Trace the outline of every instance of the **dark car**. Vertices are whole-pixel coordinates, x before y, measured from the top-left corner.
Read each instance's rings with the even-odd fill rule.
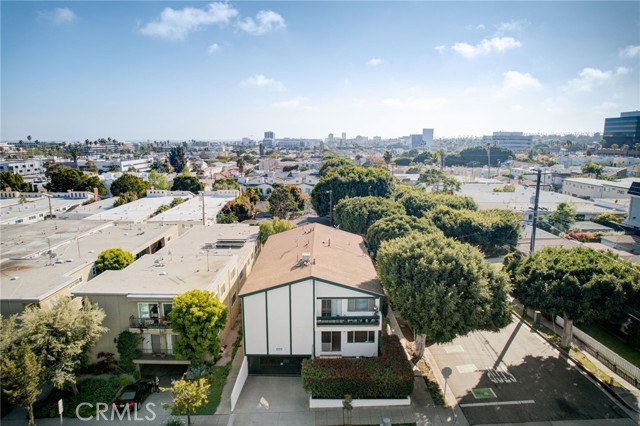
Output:
[[[118,395],[112,405],[117,411],[123,411],[128,410],[132,412],[137,409],[140,409],[144,401],[151,393],[152,388],[148,383],[142,382],[138,382],[134,384],[125,386]]]

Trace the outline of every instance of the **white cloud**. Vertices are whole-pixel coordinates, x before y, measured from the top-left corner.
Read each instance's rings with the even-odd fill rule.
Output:
[[[620,49],[619,54],[620,56],[625,57],[631,58],[636,57],[640,57],[640,45],[630,45]]]
[[[371,58],[368,62],[367,61],[368,65],[374,66],[374,67],[379,65],[383,62],[382,59],[375,57],[373,58]]]
[[[503,52],[515,48],[520,47],[521,43],[517,40],[511,37],[494,37],[490,39],[483,39],[478,45],[473,45],[463,42],[455,43],[451,48],[452,50],[468,59],[471,59],[480,55],[485,55],[494,52]]]
[[[447,47],[443,45],[439,45],[434,48],[438,53],[443,54]]]
[[[219,44],[218,43],[214,43],[209,46],[208,46],[207,50],[210,54],[215,52],[219,50],[220,48]]]
[[[511,110],[518,111],[523,110],[524,108],[523,106],[518,104],[513,104],[515,105],[511,105],[510,108]]]
[[[496,36],[502,35],[506,33],[511,33],[518,32],[522,31],[527,24],[526,21],[517,20],[513,20],[508,22],[502,22],[496,25],[495,24],[496,32]]]
[[[292,99],[273,103],[271,105],[272,108],[281,109],[315,109],[303,103],[307,100],[303,97],[297,97]]]
[[[481,24],[477,24],[479,25],[469,25],[465,26],[465,29],[468,30],[483,30],[485,29],[485,25]]]
[[[420,110],[422,111],[427,110],[438,110],[442,108],[446,102],[444,98],[438,97],[434,98],[422,97],[416,97],[412,98],[388,98],[381,100],[381,105],[392,108],[401,109]]]
[[[169,39],[174,40],[179,40],[183,39],[191,32],[195,31],[203,26],[214,24],[224,24],[229,22],[233,18],[238,15],[238,11],[226,3],[211,3],[203,9],[188,7],[176,10],[168,7],[163,10],[159,18],[146,24],[140,31],[144,35]]]
[[[613,102],[609,101],[605,101],[600,104],[594,107],[594,110],[599,111],[618,111],[620,107],[620,104]]]
[[[539,81],[529,73],[522,73],[515,71],[509,71],[503,74],[504,78],[503,79],[502,89],[508,91],[514,91],[530,89],[537,89],[542,87]]]
[[[46,21],[56,25],[68,24],[74,22],[76,19],[76,15],[71,9],[67,8],[56,8],[52,10],[42,11],[38,12],[38,19],[41,21]]]
[[[612,80],[613,78],[625,75],[629,73],[631,69],[624,67],[619,67],[615,70],[608,70],[604,71],[596,68],[586,67],[578,75],[578,77],[569,81],[566,87],[567,89],[579,92],[590,92],[596,87]]]
[[[283,17],[277,13],[270,10],[263,10],[258,12],[255,18],[248,17],[238,22],[237,25],[239,29],[253,35],[260,35],[285,28],[286,25]]]
[[[253,87],[263,89],[268,89],[278,91],[282,91],[285,89],[284,84],[274,79],[268,78],[261,74],[259,74],[250,77],[240,83],[244,87]]]

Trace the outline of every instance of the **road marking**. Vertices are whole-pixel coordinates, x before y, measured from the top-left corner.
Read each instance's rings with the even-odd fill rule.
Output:
[[[474,403],[460,404],[459,406],[464,408],[467,407],[493,406],[506,405],[516,405],[533,404],[536,402],[533,400],[524,400],[520,401],[512,401],[494,402]]]
[[[492,388],[475,388],[471,390],[473,395],[475,399],[479,399],[498,398]]]
[[[477,366],[476,368],[475,364],[465,364],[463,365],[457,365],[456,368],[457,369],[459,373],[470,373],[478,371],[477,370]]]
[[[445,346],[444,348],[445,352],[449,354],[454,353],[459,353],[464,352],[464,348],[460,345],[452,345],[448,346]]]
[[[494,383],[516,383],[517,381],[515,377],[508,370],[504,365],[501,365],[497,368],[489,367],[486,369],[488,378]]]

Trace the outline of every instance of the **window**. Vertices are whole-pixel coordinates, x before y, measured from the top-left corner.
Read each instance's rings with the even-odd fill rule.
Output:
[[[224,295],[226,291],[226,285],[223,283],[220,287],[220,296],[224,296]]]
[[[321,316],[340,316],[342,312],[342,301],[339,299],[321,299]]]
[[[235,267],[231,269],[230,278],[231,276],[231,280],[232,282],[236,275],[236,269]]]
[[[138,303],[139,318],[158,318],[158,304],[154,303]]]
[[[322,337],[322,352],[340,352],[341,348],[341,332],[322,332],[321,339]]]
[[[166,317],[168,320],[169,314],[171,312],[173,304],[171,303],[163,303],[162,305],[163,313],[163,317]]]
[[[374,311],[375,307],[375,298],[360,298],[356,299],[348,299],[348,311],[353,312],[367,312]]]
[[[347,337],[349,338],[347,339],[348,343],[375,343],[375,331],[349,331]]]
[[[329,299],[325,299],[321,301],[322,307],[321,312],[321,316],[331,316],[331,300]]]
[[[232,296],[231,302],[231,306],[235,306],[234,305],[237,299],[237,294],[235,291]]]

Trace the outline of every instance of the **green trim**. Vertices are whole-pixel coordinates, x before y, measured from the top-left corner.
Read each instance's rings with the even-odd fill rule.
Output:
[[[318,297],[318,300],[332,300],[355,299],[379,299],[379,297],[370,296],[368,297]]]
[[[264,292],[286,286],[310,280],[314,282],[314,280],[323,282],[327,284],[334,285],[340,287],[358,292],[361,292],[370,295],[374,297],[380,297],[385,295],[381,293],[374,292],[356,287],[343,284],[320,278],[313,276],[307,277],[292,281],[283,283],[263,289],[243,294],[239,296],[241,298]]]
[[[244,294],[240,295],[239,297],[241,298],[265,292],[276,289],[282,287],[295,284],[314,279],[311,277],[308,277],[300,279],[280,284],[267,288],[260,290],[258,290]]]
[[[269,325],[268,320],[268,292],[265,292],[264,299],[265,297],[265,321],[266,341],[266,350],[268,356],[269,354],[269,334],[268,329]]]
[[[315,292],[316,287],[315,283],[315,279],[312,279],[312,308],[311,312],[312,318],[312,325],[313,329],[312,336],[312,357],[315,358],[316,354],[315,342],[316,340],[316,308],[317,310]]]
[[[246,333],[247,331],[245,325],[245,317],[244,302],[241,300],[242,320],[243,343],[243,351],[246,357]]]
[[[361,289],[360,288],[347,285],[331,281],[325,279],[319,278],[314,277],[315,280],[323,282],[328,284],[333,285],[340,287],[358,292],[366,293],[375,297],[379,297],[383,294],[382,293],[378,293],[367,290]]]
[[[290,345],[290,355],[294,355],[292,353],[292,313],[291,308],[292,310],[291,301],[291,285],[288,286],[289,290],[289,325]]]

